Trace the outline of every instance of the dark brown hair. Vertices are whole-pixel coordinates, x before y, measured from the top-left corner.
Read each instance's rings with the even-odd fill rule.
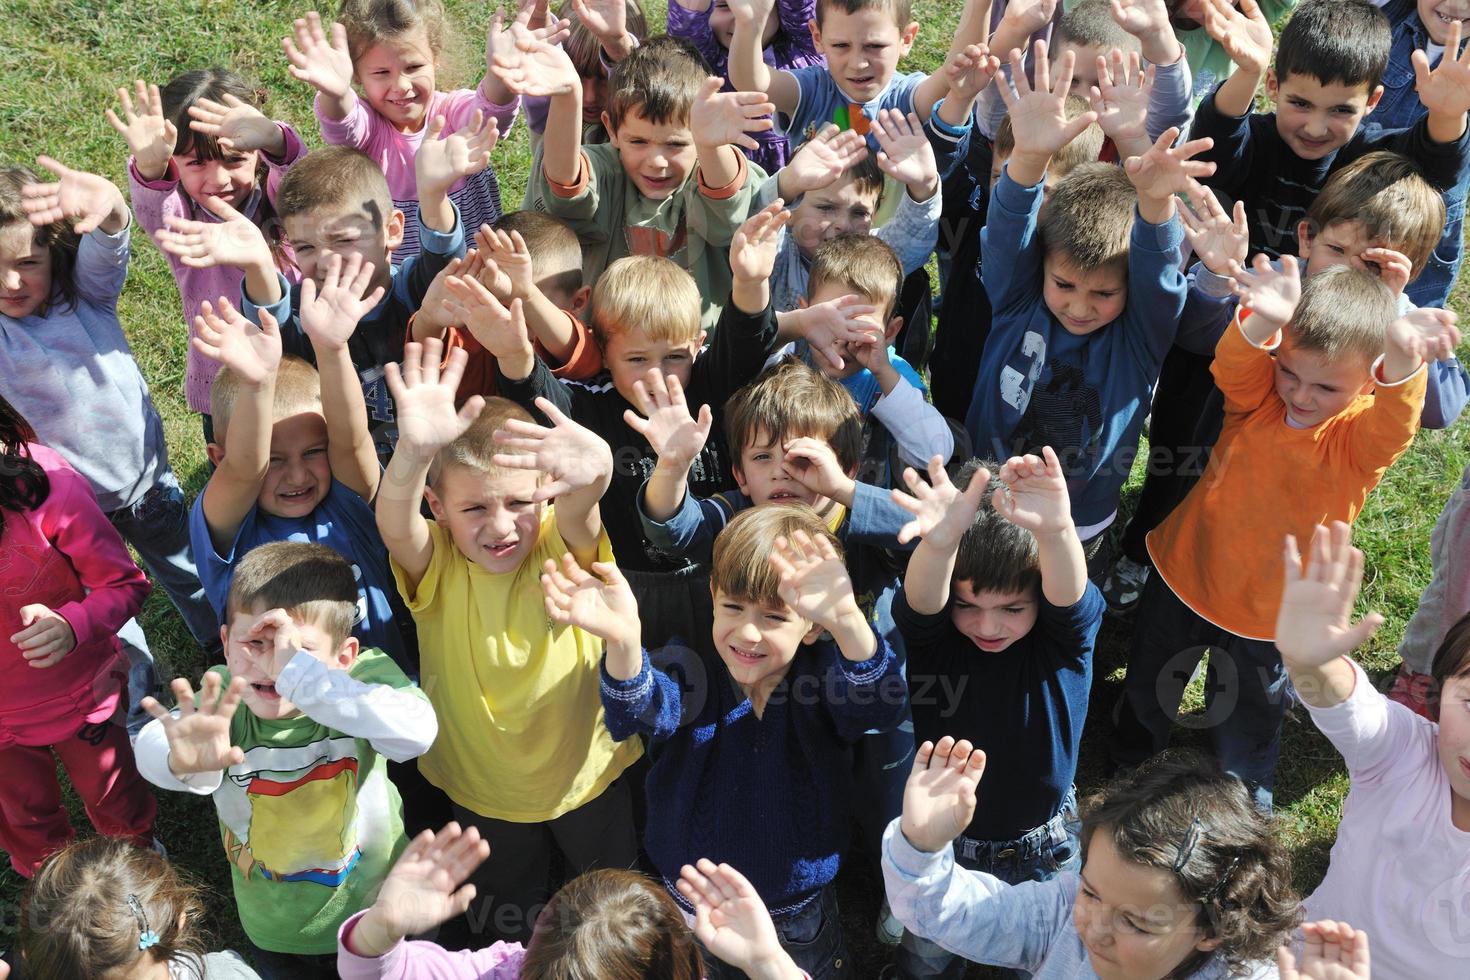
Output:
[[[1441,704],[1441,698],[1444,687],[1450,680],[1470,674],[1470,613],[1466,613],[1447,631],[1433,659],[1430,673],[1432,680],[1426,696],[1427,705],[1433,719],[1438,721]]]
[[[682,39],[661,35],[649,40],[616,65],[611,76],[605,111],[612,130],[618,129],[627,115],[633,111],[652,124],[687,125],[694,101],[707,76],[706,70],[693,45]]]
[[[49,496],[49,479],[43,468],[31,457],[28,444],[36,441],[34,430],[26,419],[0,394],[0,537],[4,532],[6,511],[21,512],[33,510],[41,506]]]
[[[227,621],[240,613],[249,614],[258,609],[281,609],[322,629],[337,647],[351,635],[359,595],[352,566],[340,553],[322,544],[294,541],[278,541],[255,547],[238,562],[229,589],[226,606]]]
[[[1418,166],[1408,158],[1391,151],[1376,151],[1360,158],[1333,174],[1308,209],[1306,219],[1312,236],[1339,222],[1358,223],[1368,238],[1401,252],[1410,260],[1412,275],[1416,277],[1423,270],[1442,235],[1446,219],[1444,199],[1424,178]]]
[[[40,182],[34,172],[22,164],[0,165],[0,228],[14,224],[22,224],[31,230],[36,247],[47,249],[51,258],[51,296],[47,297],[37,311],[43,315],[50,310],[52,296],[60,296],[59,310],[74,308],[78,295],[74,274],[80,238],[75,232],[71,223],[63,219],[40,227],[33,227],[22,205],[22,190],[26,185]]]
[[[840,466],[849,473],[857,466],[861,455],[862,429],[860,414],[850,394],[844,387],[792,356],[767,369],[754,381],[738,391],[727,403],[724,409],[727,444],[737,466],[745,448],[762,438],[779,445],[790,438],[810,437],[827,443],[832,449]]]
[[[1038,543],[1032,532],[1009,521],[993,508],[992,498],[1002,485],[997,477],[987,486],[973,522],[961,538],[952,575],[952,582],[966,582],[974,592],[1010,593],[1035,592],[1041,583]],[[1001,468],[997,462],[972,459],[961,468],[955,478],[955,485],[963,491],[982,467],[995,476]]]

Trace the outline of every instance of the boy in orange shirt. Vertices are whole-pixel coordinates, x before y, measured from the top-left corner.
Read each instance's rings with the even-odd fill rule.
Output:
[[[1212,372],[1226,402],[1224,427],[1204,477],[1146,541],[1156,569],[1143,592],[1112,751],[1115,763],[1132,766],[1164,748],[1184,688],[1205,649],[1210,651],[1206,717],[1222,767],[1248,783],[1259,807],[1270,809],[1281,722],[1287,705],[1286,676],[1272,640],[1283,576],[1279,542],[1289,533],[1305,540],[1317,523],[1353,520],[1389,466],[1407,449],[1417,431],[1426,391],[1426,362],[1459,342],[1452,312],[1418,308],[1396,319],[1396,297],[1374,274],[1344,266],[1324,270],[1302,284],[1295,258],[1283,256],[1279,273],[1259,254],[1253,272],[1235,267],[1242,309],[1217,346]]]

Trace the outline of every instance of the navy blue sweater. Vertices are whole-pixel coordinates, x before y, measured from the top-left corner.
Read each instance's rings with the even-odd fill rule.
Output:
[[[646,651],[641,672],[630,681],[614,680],[603,665],[601,691],[607,728],[618,742],[640,734],[648,741],[652,763],[647,779],[648,814],[644,845],[672,895],[686,905],[674,889],[682,865],[703,857],[739,868],[750,880],[775,918],[791,915],[834,879],[848,839],[851,766],[848,747],[870,729],[891,729],[904,712],[908,693],[891,650],[879,634],[875,656],[860,664],[845,660],[833,641],[824,639],[798,652],[786,676],[773,692],[760,718],[707,640],[696,650],[670,646],[652,656]]]

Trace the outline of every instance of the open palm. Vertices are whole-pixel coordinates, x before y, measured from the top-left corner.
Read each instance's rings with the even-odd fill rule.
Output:
[[[400,445],[422,453],[436,451],[462,435],[477,417],[484,404],[483,397],[473,396],[457,411],[455,407],[455,396],[467,357],[463,348],[456,348],[441,364],[440,355],[443,345],[436,339],[429,339],[422,344],[410,343],[406,345],[402,364],[387,364],[386,378],[398,419]]]
[[[260,324],[253,323],[236,310],[227,299],[220,298],[217,310],[208,300],[201,303],[201,311],[195,320],[195,336],[190,343],[200,354],[228,368],[246,384],[263,385],[274,373],[281,359],[282,345],[277,323],[270,313],[263,310],[259,312]]]
[[[177,717],[151,697],[145,697],[139,705],[162,724],[169,745],[169,767],[177,775],[216,772],[244,761],[243,750],[231,742],[231,724],[246,685],[244,678],[234,678],[221,697],[222,678],[212,671],[203,678],[197,709],[193,688],[185,678],[176,678],[170,686],[177,700]]]
[[[926,741],[919,747],[904,793],[900,828],[905,838],[918,850],[933,853],[945,847],[968,827],[977,805],[977,789],[985,767],[985,753],[974,749],[969,742],[944,736],[937,745]]]
[[[803,531],[797,531],[792,538],[778,537],[769,560],[780,576],[778,594],[800,617],[825,627],[831,625],[835,614],[850,607],[854,602],[852,584],[844,562],[829,539],[822,537],[814,539]]]
[[[632,641],[637,643],[638,605],[630,587],[615,564],[602,562],[592,562],[591,573],[581,567],[570,554],[565,554],[559,567],[552,559],[545,562],[541,579],[548,614],[559,624],[574,626],[609,641],[631,634]]]
[[[372,262],[364,262],[360,254],[354,253],[344,262],[340,255],[334,254],[327,259],[323,281],[319,288],[311,278],[304,279],[301,290],[300,317],[302,328],[313,342],[329,346],[344,346],[351,337],[363,315],[374,309],[385,292],[381,286],[368,292],[374,270]]]
[[[474,827],[462,832],[458,824],[451,823],[437,833],[427,829],[413,839],[394,864],[383,884],[373,907],[380,915],[385,926],[398,936],[410,936],[425,932],[464,912],[475,893],[475,887],[463,883],[489,854],[489,846]]]
[[[1335,521],[1331,527],[1316,527],[1310,546],[1311,566],[1304,568],[1294,535],[1287,537],[1285,548],[1285,583],[1276,626],[1275,643],[1284,660],[1297,667],[1320,667],[1352,652],[1375,632],[1384,620],[1379,614],[1370,614],[1354,625],[1351,621],[1352,609],[1363,579],[1364,554],[1350,544],[1350,530],[1345,523]]]

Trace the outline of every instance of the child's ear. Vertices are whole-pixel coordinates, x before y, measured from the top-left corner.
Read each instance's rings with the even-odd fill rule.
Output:
[[[386,225],[387,239],[387,246],[390,252],[396,250],[403,243],[405,231],[406,219],[404,211],[394,208]]]
[[[360,651],[360,642],[355,636],[348,636],[336,652],[333,658],[333,666],[344,670],[350,668],[357,658]]]
[[[813,623],[801,641],[803,645],[810,645],[816,642],[825,630],[821,625]]]
[[[741,467],[738,461],[731,464],[731,471],[734,478],[741,493],[749,497],[746,481]]]
[[[1218,948],[1224,940],[1220,938],[1212,936],[1201,940],[1195,945],[1194,949],[1201,952],[1211,952]]]
[[[617,147],[617,131],[610,118],[609,114],[605,110],[600,113],[602,126],[607,133],[609,138],[609,142]]]
[[[228,622],[220,626],[220,638],[223,651],[228,649],[228,635],[229,633]],[[228,620],[228,613],[225,618]]]
[[[807,309],[809,306],[808,298],[802,297],[798,299],[798,307],[801,309]]]
[[[1265,81],[1266,91],[1270,100],[1276,102],[1279,88],[1279,82],[1274,68],[1268,68]]]
[[[212,465],[217,469],[222,463],[225,453],[224,447],[216,442],[211,442],[206,445],[206,455]]]
[[[900,316],[894,316],[889,321],[885,330],[884,339],[886,344],[891,345],[902,329],[904,322],[904,317]]]
[[[1384,93],[1384,88],[1380,83],[1373,91],[1370,95],[1365,105],[1364,115],[1370,114],[1376,107],[1379,103]]]
[[[581,320],[582,314],[587,308],[590,301],[591,287],[585,285],[577,289],[571,299],[571,312]]]
[[[424,492],[424,498],[428,503],[432,514],[437,522],[443,523],[444,519],[444,507],[442,502],[433,489],[426,485]]]
[[[1310,221],[1304,219],[1298,223],[1297,229],[1298,247],[1298,257],[1306,261],[1309,256],[1313,238]]]
[[[910,51],[919,32],[920,24],[916,21],[911,23],[900,33],[901,41],[901,55],[907,55]]]
[[[817,19],[809,19],[808,25],[815,49],[820,53],[825,53],[822,46],[821,29]]]

